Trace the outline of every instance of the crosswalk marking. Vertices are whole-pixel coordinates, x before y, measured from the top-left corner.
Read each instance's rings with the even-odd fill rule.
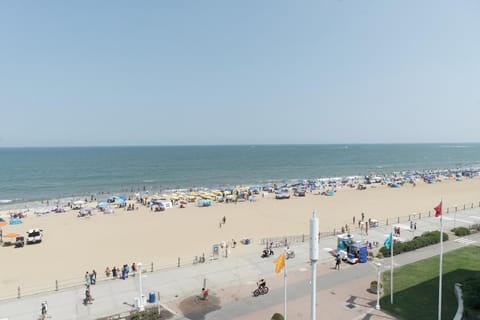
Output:
[[[467,245],[469,245],[474,243],[477,241],[465,238],[458,238],[454,240],[455,242],[460,243]]]
[[[480,217],[474,216],[468,216],[471,218],[475,219],[479,219],[480,221]]]
[[[443,219],[449,221],[454,221],[454,220],[458,222],[461,222],[469,224],[473,224],[474,222],[469,220],[465,220],[456,218],[448,217],[444,216]]]

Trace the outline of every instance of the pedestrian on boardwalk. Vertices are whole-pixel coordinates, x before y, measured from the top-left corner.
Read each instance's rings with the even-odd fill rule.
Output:
[[[85,275],[85,282],[87,286],[90,286],[91,282],[91,278],[89,272],[87,271]]]
[[[107,278],[110,277],[111,273],[111,271],[109,267],[107,266],[105,270],[105,274]]]
[[[335,269],[338,270],[340,270],[341,259],[339,255],[340,254],[337,254],[336,259]]]
[[[97,271],[93,270],[90,276],[91,278],[91,284],[94,285],[96,284],[96,272]]]

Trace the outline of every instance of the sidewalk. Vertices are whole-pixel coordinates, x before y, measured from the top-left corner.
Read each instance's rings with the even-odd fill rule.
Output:
[[[143,293],[147,298],[150,291],[160,295],[160,304],[176,313],[175,319],[183,319],[182,302],[200,293],[205,278],[211,295],[219,298],[218,309],[195,315],[190,319],[258,319],[273,315],[273,311],[283,313],[283,277],[274,273],[273,257],[260,259],[261,247],[259,246],[258,253],[236,258],[234,249],[229,258],[222,258],[216,261],[155,272],[142,273]],[[0,319],[17,320],[37,319],[40,314],[41,301],[48,301],[50,319],[95,319],[116,314],[126,313],[134,309],[135,298],[139,296],[139,276],[121,280],[110,280],[98,283],[92,287],[92,295],[95,299],[94,303],[86,306],[82,304],[84,293],[84,286],[54,292],[1,301],[0,306]],[[343,264],[340,272],[332,270],[333,260],[327,249],[336,248],[336,237],[320,238],[317,286],[317,301],[323,312],[328,312],[330,319],[362,319],[364,315],[370,314],[369,319],[390,319],[386,315],[379,313],[377,318],[371,304],[375,296],[365,291],[370,281],[376,278],[376,268],[369,263],[351,266]],[[309,284],[310,270],[308,241],[299,245],[291,246],[297,257],[288,261],[289,315],[296,319],[309,319]],[[402,226],[401,239],[408,240],[425,231],[439,230],[439,218],[425,218],[417,221],[417,231],[409,231],[409,225]],[[396,266],[405,264],[438,254],[438,246],[432,246],[394,257]],[[478,223],[480,216],[480,208],[460,212],[456,213],[456,226]],[[367,238],[370,242],[377,241],[381,245],[391,230],[391,226],[370,229]],[[272,291],[267,295],[256,298],[250,297],[256,281],[264,277]],[[445,252],[470,244],[451,240],[444,244]],[[451,215],[444,218],[444,231],[450,230],[453,226],[453,219]],[[358,298],[351,309],[346,306],[349,295]],[[356,240],[362,240],[358,230],[352,230]],[[466,237],[478,243],[480,235]]]

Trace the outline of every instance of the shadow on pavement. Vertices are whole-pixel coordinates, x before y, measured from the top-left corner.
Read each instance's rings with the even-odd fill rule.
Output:
[[[206,315],[211,312],[221,309],[220,303],[220,299],[214,295],[210,295],[207,300],[209,301],[199,300],[197,295],[193,295],[181,301],[178,307],[186,318],[193,320],[204,320]]]

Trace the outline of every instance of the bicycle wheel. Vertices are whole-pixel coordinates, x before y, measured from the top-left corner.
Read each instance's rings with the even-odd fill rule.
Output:
[[[265,286],[264,288],[263,286],[262,293],[263,294],[267,294],[269,292],[269,288]]]
[[[257,289],[255,289],[253,293],[254,297],[258,297],[260,295],[260,291],[257,287]]]

